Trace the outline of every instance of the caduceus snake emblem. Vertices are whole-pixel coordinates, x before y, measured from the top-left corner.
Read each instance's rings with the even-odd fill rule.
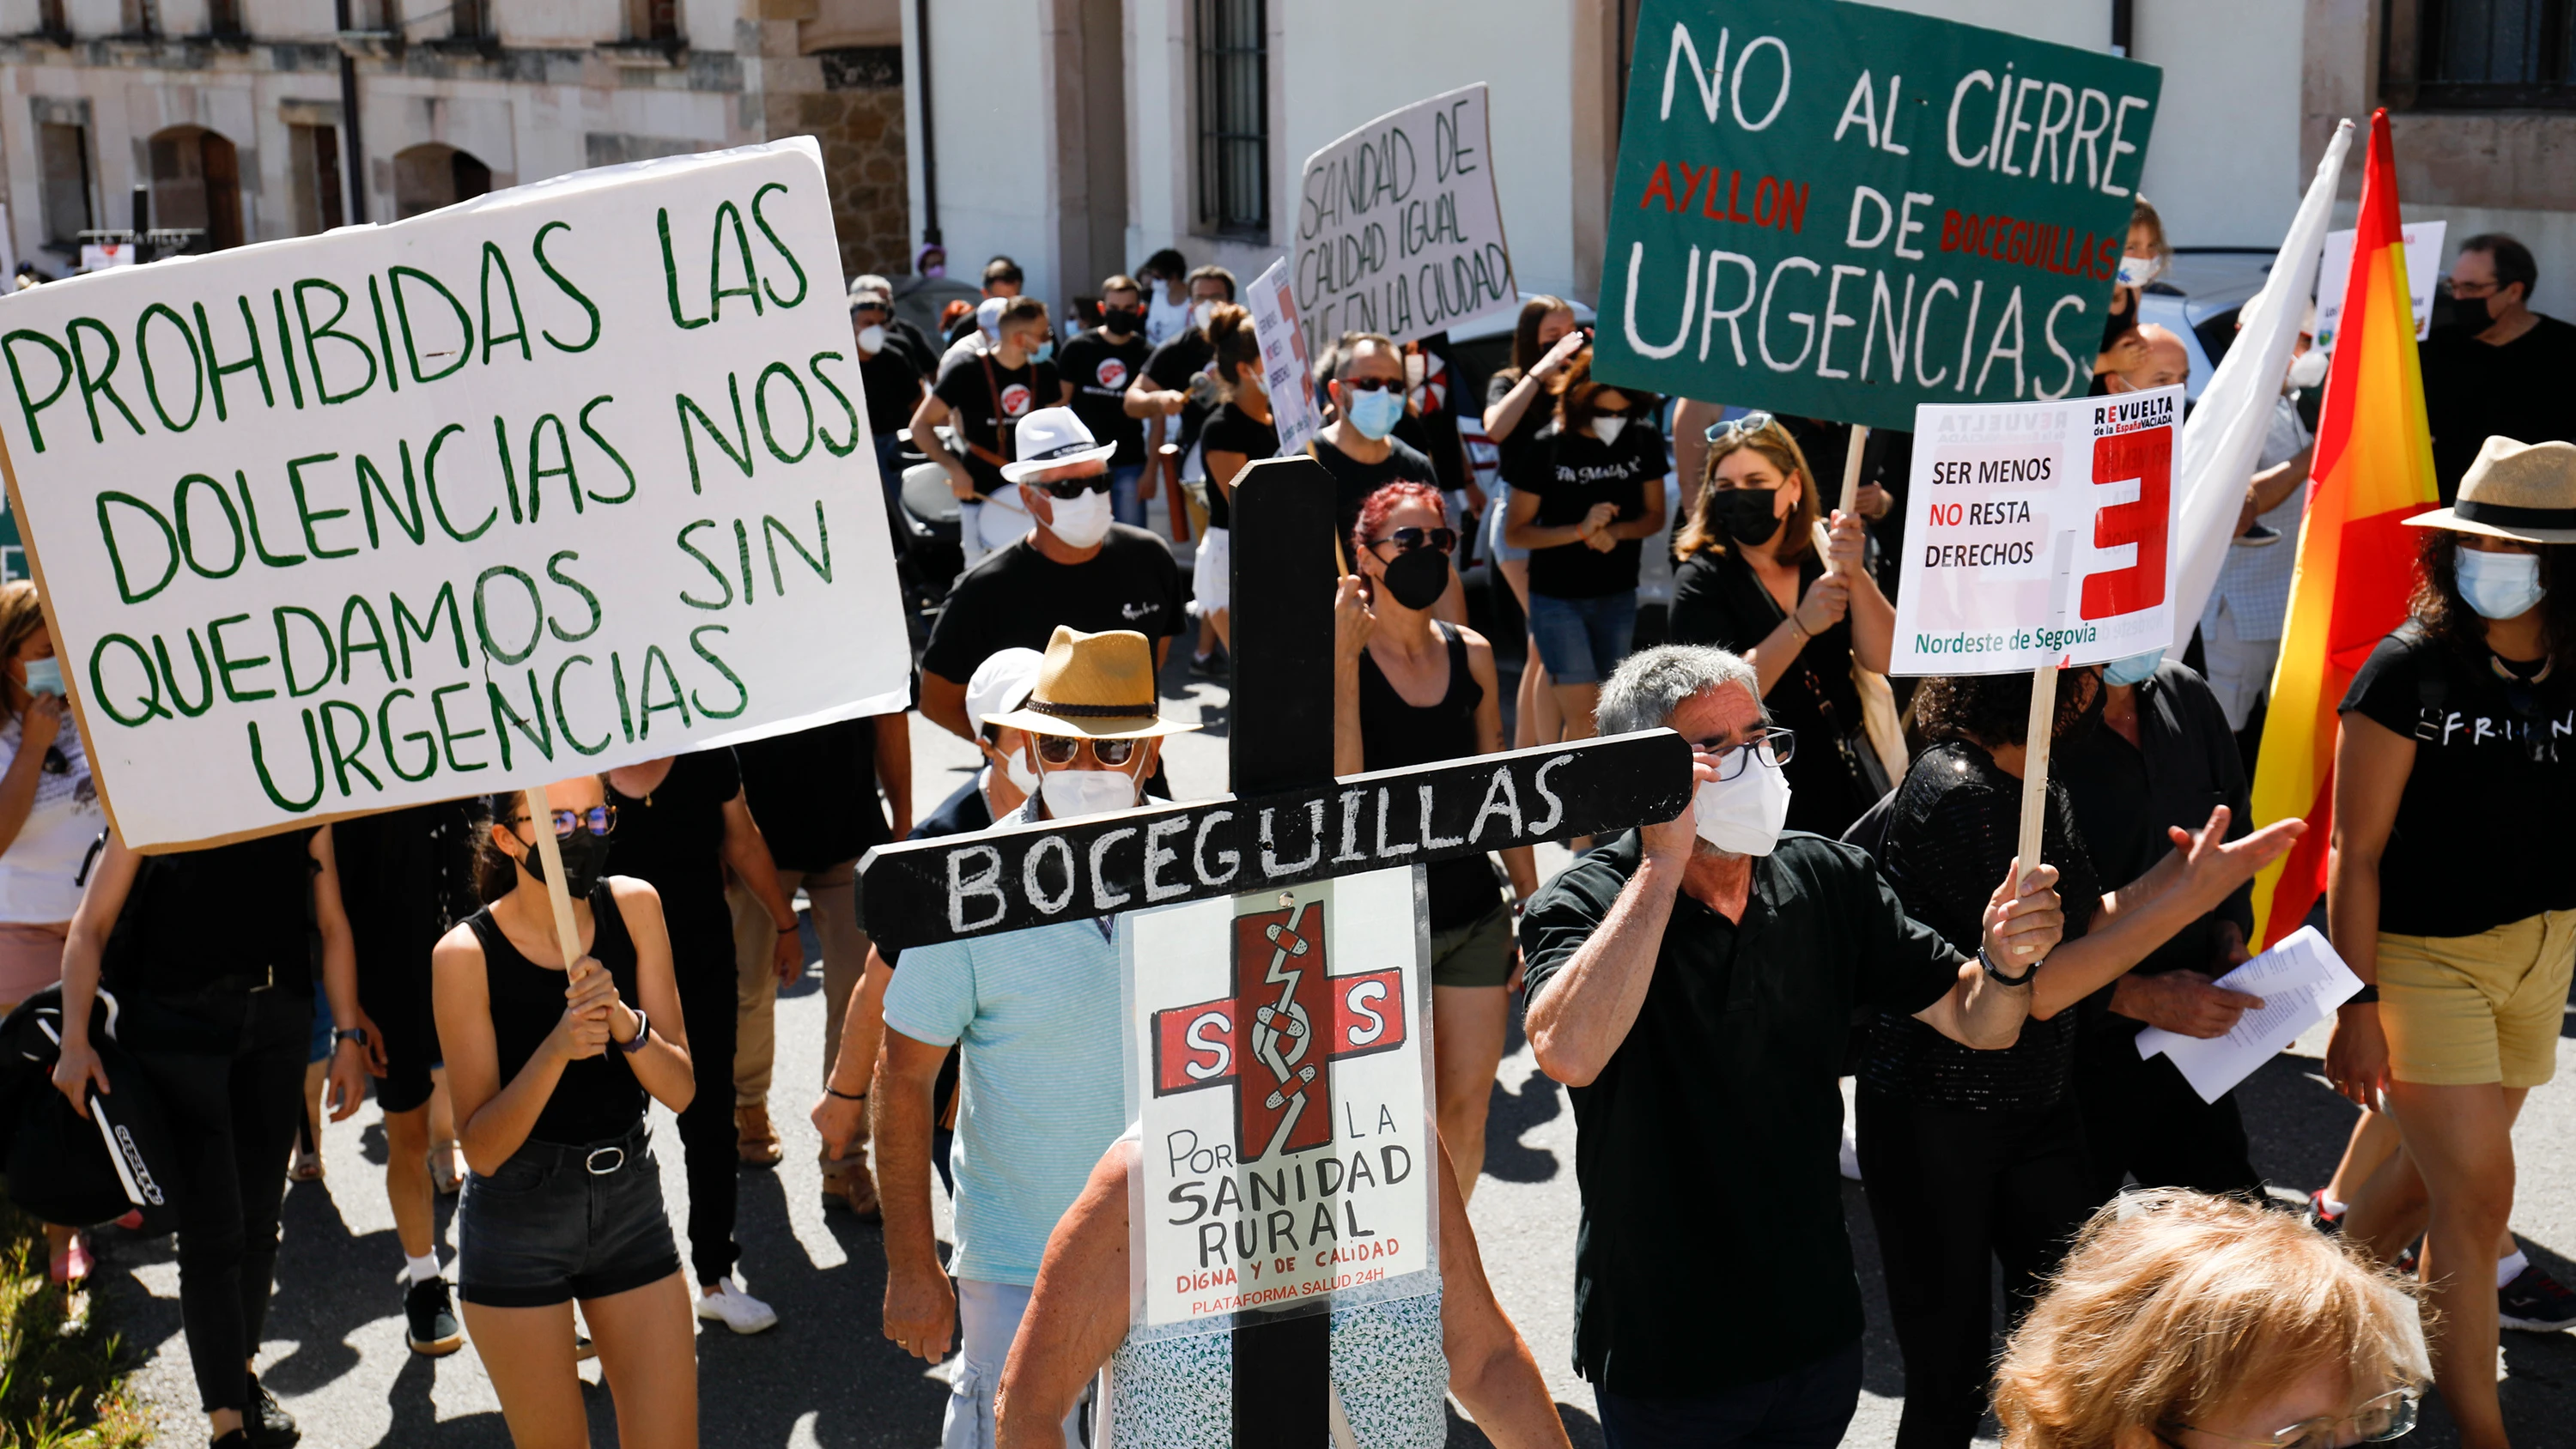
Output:
[[[1298,932],[1311,903],[1298,903],[1284,926],[1273,922],[1264,929],[1274,951],[1263,981],[1281,987],[1278,1000],[1255,1008],[1250,1040],[1251,1054],[1269,1070],[1277,1083],[1264,1102],[1271,1110],[1286,1109],[1258,1157],[1268,1158],[1289,1138],[1307,1105],[1306,1087],[1318,1076],[1318,1066],[1304,1061],[1313,1043],[1312,1027],[1304,1004],[1297,1000],[1297,988],[1306,971],[1293,963],[1309,954],[1309,942]]]

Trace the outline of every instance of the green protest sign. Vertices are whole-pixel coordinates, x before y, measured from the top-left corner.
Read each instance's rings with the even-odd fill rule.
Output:
[[[802,139],[557,177],[401,222],[89,275],[0,301],[0,454],[89,755],[123,838],[140,850],[204,843],[423,801],[506,789],[904,706],[909,661],[819,148]]]
[[[1606,380],[1662,392],[1884,427],[1910,429],[1917,404],[2055,399],[2087,386],[2161,89],[2157,68],[2101,54],[1840,0],[1648,0],[1638,24],[1605,259],[1595,371]]]

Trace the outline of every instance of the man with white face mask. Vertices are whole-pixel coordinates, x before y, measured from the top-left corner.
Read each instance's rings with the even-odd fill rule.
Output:
[[[1843,1220],[1836,1156],[1843,1110],[1836,1079],[1856,1006],[1908,1012],[1954,1041],[1984,1051],[2011,1045],[2027,1016],[2035,973],[2059,939],[2063,920],[2048,866],[1997,886],[1986,908],[1980,956],[1967,959],[1907,913],[1861,850],[1782,828],[1789,789],[1778,765],[1799,743],[1766,723],[1753,668],[1735,655],[1701,646],[1663,646],[1631,656],[1603,687],[1598,713],[1603,734],[1670,726],[1693,743],[1699,789],[1692,811],[1607,842],[1540,890],[1523,917],[1529,1037],[1542,1070],[1573,1088],[1584,1227],[1578,1250],[1577,1367],[1593,1384],[1611,1447],[1715,1442],[1833,1445],[1854,1413],[1861,1377],[1862,1304]],[[1681,1242],[1747,1244],[1748,1252],[1640,1253],[1625,1245]]]
[[[883,1051],[873,1093],[888,1267],[883,1331],[904,1350],[936,1364],[960,1346],[942,1440],[944,1449],[983,1449],[993,1443],[994,1394],[1054,1225],[1072,1207],[1093,1165],[1124,1129],[1124,1085],[1115,1043],[1123,1021],[1116,917],[1100,916],[907,950],[885,995]],[[1021,733],[1022,756],[1038,787],[1011,823],[1021,828],[1138,806],[1165,735],[1195,728],[1159,717],[1153,648],[1142,634],[1125,630],[1093,634],[1056,628],[1025,704],[981,721]],[[927,1152],[933,1121],[933,1084],[950,1045],[961,1047],[962,1103],[952,1156],[957,1252],[944,1271],[933,1233]],[[1064,1425],[1066,1449],[1079,1449],[1078,1409]]]
[[[1032,524],[1029,533],[981,560],[955,583],[922,655],[922,714],[971,742],[978,730],[965,709],[966,683],[984,660],[1005,647],[1044,648],[1059,625],[1087,632],[1134,630],[1155,641],[1157,662],[1170,637],[1187,623],[1178,569],[1163,543],[1143,530],[1112,522],[1108,464],[1116,445],[1099,443],[1070,408],[1032,410],[1015,429],[1015,458],[997,471]]]

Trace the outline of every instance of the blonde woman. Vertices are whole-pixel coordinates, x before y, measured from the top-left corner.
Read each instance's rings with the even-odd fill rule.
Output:
[[[2093,1217],[2043,1297],[2016,1330],[1997,1369],[1994,1402],[2006,1449],[2331,1449],[2398,1438],[2412,1429],[2428,1368],[2418,1310],[2403,1286],[2289,1215],[2180,1189],[2122,1197]]]

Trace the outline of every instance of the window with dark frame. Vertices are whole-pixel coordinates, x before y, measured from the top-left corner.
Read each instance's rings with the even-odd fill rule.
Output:
[[[642,42],[670,42],[678,40],[678,0],[626,0],[628,40]]]
[[[69,32],[65,8],[65,0],[38,0],[38,32],[48,36],[67,36]]]
[[[1197,0],[1197,49],[1198,210],[1201,226],[1217,234],[1267,240],[1270,227],[1269,205],[1266,20],[1266,0]]]
[[[208,33],[218,36],[238,36],[242,34],[241,0],[207,0]]]
[[[42,121],[38,128],[42,218],[47,245],[74,253],[80,245],[80,232],[93,226],[91,180],[86,126]]]
[[[2389,17],[2387,69],[2394,98],[2423,109],[2576,109],[2576,0],[2392,0]]]

